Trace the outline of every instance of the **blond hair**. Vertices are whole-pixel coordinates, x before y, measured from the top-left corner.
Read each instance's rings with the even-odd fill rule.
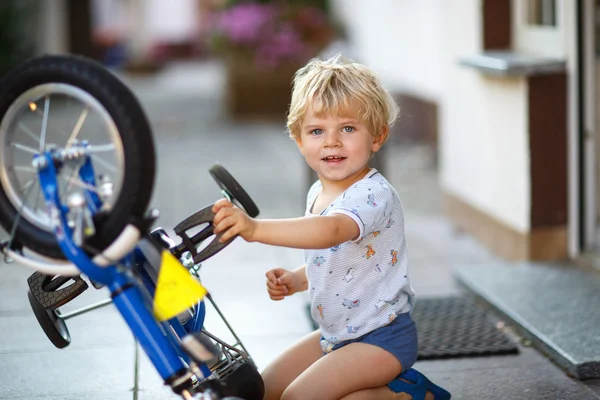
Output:
[[[392,97],[382,86],[379,80],[372,70],[361,64],[347,60],[339,54],[327,60],[312,59],[308,64],[297,71],[294,77],[291,101],[287,121],[287,128],[291,138],[296,138],[300,136],[301,125],[309,106],[318,117],[329,115],[348,115],[354,111],[373,136],[377,138],[384,132],[386,127],[393,125],[399,113],[399,109]],[[353,109],[358,106],[358,110]]]

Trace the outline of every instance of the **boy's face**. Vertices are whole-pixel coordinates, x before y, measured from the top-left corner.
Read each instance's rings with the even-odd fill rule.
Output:
[[[317,116],[309,106],[301,126],[300,136],[296,140],[301,153],[305,158],[309,166],[316,171],[324,185],[329,182],[346,183],[350,185],[364,176],[371,153],[379,150],[387,134],[387,130],[376,140],[361,120],[352,112],[342,115],[335,115]]]

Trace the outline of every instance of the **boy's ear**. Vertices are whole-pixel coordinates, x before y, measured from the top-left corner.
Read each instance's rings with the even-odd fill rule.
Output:
[[[385,125],[380,135],[377,137],[373,139],[372,149],[372,152],[377,152],[385,142],[387,140],[389,133],[389,126]]]

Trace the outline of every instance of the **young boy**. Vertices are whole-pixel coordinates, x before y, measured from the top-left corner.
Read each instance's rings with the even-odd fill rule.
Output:
[[[312,318],[321,326],[288,350],[263,371],[266,390],[265,399],[342,399],[346,400],[402,398],[389,382],[403,382],[395,378],[412,367],[417,357],[417,331],[410,315],[415,296],[409,281],[402,206],[396,192],[381,174],[367,165],[370,157],[381,148],[398,113],[398,108],[372,71],[360,64],[349,62],[338,56],[326,61],[313,60],[296,73],[287,125],[291,137],[319,179],[308,192],[306,216],[294,219],[254,220],[223,198],[213,207],[215,233],[224,232],[222,241],[240,234],[246,241],[304,249],[306,264],[292,271],[278,268],[267,271],[267,290],[272,300],[280,300],[297,292],[310,290]]]

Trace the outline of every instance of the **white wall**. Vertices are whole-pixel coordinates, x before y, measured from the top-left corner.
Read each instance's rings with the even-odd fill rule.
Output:
[[[481,5],[479,0],[445,0],[442,7],[445,18],[442,32],[444,55],[444,78],[443,113],[441,131],[441,183],[444,189],[518,231],[525,232],[530,228],[530,188],[529,151],[527,125],[527,86],[525,80],[520,78],[485,77],[476,70],[458,65],[457,60],[461,57],[476,54],[481,51]]]
[[[445,190],[516,230],[524,232],[529,230],[530,197],[528,136],[527,131],[527,88],[524,79],[489,78],[472,69],[458,65],[459,57],[477,54],[482,50],[481,29],[482,19],[481,0],[336,0],[337,12],[343,16],[356,53],[362,61],[377,70],[391,89],[403,89],[426,98],[438,101],[440,108],[440,182]]]
[[[33,39],[36,47],[34,51],[38,54],[49,53],[65,53],[68,49],[67,16],[66,0],[45,0],[39,2],[40,9],[38,10],[39,26],[38,24],[36,35]]]
[[[566,56],[565,47],[565,33],[567,28],[568,18],[567,8],[573,8],[573,0],[556,0],[557,27],[539,26],[535,26],[527,23],[527,2],[522,0],[512,0],[511,8],[513,21],[512,28],[513,46],[514,50],[552,57],[562,58]]]
[[[333,0],[334,11],[343,19],[355,54],[358,60],[367,64],[378,72],[385,85],[391,90],[402,89],[408,92],[415,92],[432,100],[438,100],[442,87],[442,71],[440,67],[441,43],[440,25],[442,18],[440,11],[440,0]]]

